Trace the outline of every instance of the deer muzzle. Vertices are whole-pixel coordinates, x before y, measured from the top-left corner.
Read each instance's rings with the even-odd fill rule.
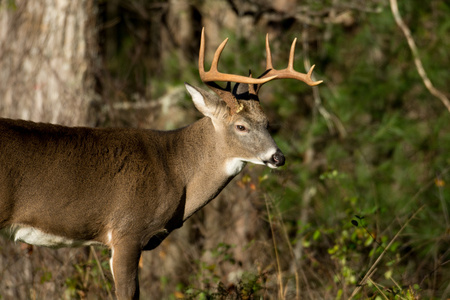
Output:
[[[285,157],[283,153],[282,153],[280,149],[277,149],[276,151],[271,157],[267,164],[269,167],[276,168],[284,165],[285,163]]]

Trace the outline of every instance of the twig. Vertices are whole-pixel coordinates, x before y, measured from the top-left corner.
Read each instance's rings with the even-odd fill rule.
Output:
[[[409,29],[403,21],[399,13],[397,2],[397,0],[390,0],[390,6],[395,20],[397,24],[403,32],[407,40],[409,46],[414,58],[414,62],[416,66],[416,68],[424,83],[424,84],[431,94],[440,99],[443,104],[445,105],[450,113],[450,102],[448,98],[444,94],[444,93],[435,88],[428,77],[425,71],[419,56],[418,50],[415,43],[413,38]]]
[[[275,207],[278,217],[279,215],[282,231],[285,239],[289,249],[290,254],[292,258],[292,263],[294,270],[294,274],[296,286],[296,300],[300,300],[300,283],[299,279],[297,261],[294,251],[290,242],[288,233],[286,227],[282,224],[284,224],[283,218],[281,212],[278,207],[276,209]],[[287,288],[285,292],[286,294],[287,290]]]
[[[442,208],[442,212],[444,216],[446,227],[446,228],[450,229],[450,223],[448,211],[446,203],[444,196],[443,189],[443,181],[439,175],[437,175],[435,181],[435,185],[437,186],[439,193],[439,197],[441,204]]]
[[[389,280],[390,278],[391,280],[396,286],[399,290],[402,290],[401,286],[391,277],[393,276],[389,276]]]
[[[93,255],[98,267],[103,281],[108,293],[108,298],[111,300],[113,300],[114,299],[111,293],[111,291],[109,287],[108,286],[107,281],[100,262],[98,257],[93,246],[90,246],[90,250]]]
[[[367,272],[366,274],[355,289],[349,299],[351,299],[358,293],[361,288],[366,282],[368,279],[373,273],[373,271],[384,255],[403,230],[404,230],[409,223],[424,207],[425,206],[422,206],[409,218],[396,234],[383,251],[374,263]]]
[[[328,112],[323,105],[322,100],[320,96],[319,90],[317,86],[312,87],[313,93],[314,103],[315,107],[324,119],[331,134],[335,134],[335,127],[338,132],[340,137],[344,139],[347,135],[347,131],[337,116],[332,113]],[[311,67],[309,56],[309,46],[307,42],[308,38],[308,33],[306,23],[303,28],[302,35],[302,47],[304,55],[303,63],[306,70],[309,70]],[[315,80],[315,76],[313,73],[311,79]]]
[[[279,291],[280,299],[285,299],[285,296],[283,291],[282,274],[281,266],[278,253],[276,240],[272,219],[270,213],[268,201],[267,197],[266,195],[265,200],[266,208],[268,216],[268,218],[271,230],[272,238],[274,249],[277,265],[277,276],[279,287]]]
[[[308,292],[310,295],[310,289],[308,280],[304,274],[302,267],[303,245],[301,241],[301,237],[300,235],[296,237],[298,240],[296,244],[295,249],[293,249],[289,242],[289,246],[291,250],[294,262],[299,262],[292,265],[295,269],[296,275],[297,277],[297,270],[301,271],[303,276],[305,285]],[[302,203],[300,217],[300,223],[303,227],[308,221],[308,207],[312,198],[313,198],[316,192],[315,187],[311,186],[306,188],[303,194],[302,199]]]
[[[368,277],[368,281],[372,283],[379,292],[383,297],[384,299],[389,300],[388,298],[378,286],[378,284],[377,284],[372,280],[369,278]]]
[[[90,264],[87,264],[85,276],[83,280],[83,281],[82,285],[85,290],[87,290],[89,277],[91,268],[89,265]],[[87,259],[88,263],[91,259],[92,257],[92,248],[90,252],[89,250],[88,261]]]

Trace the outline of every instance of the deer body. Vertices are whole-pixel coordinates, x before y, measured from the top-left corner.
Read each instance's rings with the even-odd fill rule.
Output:
[[[181,226],[184,221],[215,197],[242,168],[246,160],[258,163],[258,157],[264,157],[267,162],[276,165],[271,156],[277,153],[282,156],[266,129],[260,134],[260,127],[268,123],[261,112],[257,113],[250,102],[245,104],[252,118],[246,120],[246,126],[253,125],[256,136],[248,142],[252,146],[251,150],[243,151],[235,146],[239,138],[229,134],[236,131],[234,123],[229,121],[226,106],[217,96],[209,95],[210,99],[203,96],[206,92],[187,86],[201,111],[209,116],[181,129],[166,132],[140,129],[114,129],[76,128],[0,118],[0,228],[10,227],[15,239],[41,246],[57,247],[68,246],[81,246],[96,243],[105,245],[113,249],[112,266],[114,278],[118,276],[119,262],[114,263],[114,257],[119,258],[128,265],[129,261],[123,259],[134,246],[132,263],[136,264],[141,251],[154,248],[173,230]],[[132,276],[129,271],[119,272],[125,277]],[[209,109],[203,101],[209,101]]]
[[[14,239],[41,246],[57,247],[101,244],[111,248],[111,267],[118,299],[135,299],[139,298],[138,277],[138,263],[142,251],[154,249],[173,230],[180,227],[186,219],[217,196],[230,180],[240,172],[247,162],[265,165],[274,168],[284,165],[285,159],[267,130],[268,122],[258,101],[257,92],[262,84],[277,77],[298,79],[312,85],[319,84],[310,80],[311,70],[306,75],[293,71],[293,47],[287,69],[279,71],[272,68],[271,60],[267,62],[268,70],[258,79],[217,72],[217,62],[225,43],[216,51],[210,71],[205,72],[203,67],[204,35],[202,31],[199,61],[200,77],[217,95],[186,84],[195,106],[205,117],[186,127],[172,131],[160,131],[140,129],[101,129],[78,127],[68,127],[17,120],[0,119],[0,229],[8,227]],[[229,84],[223,89],[212,81],[237,81],[233,92]],[[270,54],[267,40],[266,47],[269,58]]]
[[[210,118],[204,118],[189,126],[175,131],[163,132],[153,130],[72,128],[55,125],[0,119],[1,140],[0,145],[0,221],[1,227],[12,225],[18,238],[24,235],[24,228],[30,227],[64,238],[77,244],[93,241],[111,246],[112,240],[110,233],[127,234],[131,231],[141,231],[141,247],[145,247],[150,237],[159,232],[178,228],[191,215],[216,196],[240,170],[236,168],[234,173],[228,172],[234,157],[226,157],[222,149],[216,149],[221,143],[216,140],[215,130]],[[65,246],[57,243],[44,245],[47,246]]]

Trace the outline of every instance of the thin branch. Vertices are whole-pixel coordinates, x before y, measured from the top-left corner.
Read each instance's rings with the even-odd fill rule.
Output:
[[[274,209],[279,217],[282,230],[284,237],[288,246],[289,251],[292,258],[292,264],[294,268],[294,274],[296,286],[296,300],[300,300],[300,284],[298,272],[297,260],[294,253],[289,237],[286,227],[286,226],[283,225],[284,223],[282,214],[278,207],[275,207]],[[287,289],[286,288],[285,293],[287,293]]]
[[[380,288],[377,283],[376,283],[372,280],[369,278],[368,277],[368,281],[372,283],[379,292],[383,297],[385,300],[389,300],[388,298],[383,292]]]
[[[335,128],[338,132],[340,137],[344,139],[347,135],[347,132],[345,128],[342,123],[337,116],[332,113],[328,112],[323,105],[319,90],[317,86],[312,86],[313,92],[314,103],[315,107],[324,119],[331,134],[335,134]],[[303,61],[305,69],[308,70],[311,68],[311,65],[309,57],[309,46],[307,42],[308,38],[308,33],[306,25],[304,25],[302,33],[302,46],[304,54],[304,58]],[[311,78],[315,81],[315,76],[313,73]]]
[[[409,218],[396,234],[389,243],[374,263],[367,272],[366,274],[355,289],[349,299],[351,299],[358,293],[361,288],[367,281],[374,272],[375,267],[376,267],[381,260],[381,259],[393,243],[398,237],[400,234],[406,227],[409,223],[424,207],[425,206],[422,206]]]
[[[268,200],[266,195],[265,200],[265,201],[268,218],[269,223],[271,231],[274,250],[277,264],[277,276],[279,287],[279,293],[280,299],[285,299],[285,296],[283,290],[284,290],[282,281],[283,281],[282,277],[282,273],[279,255],[277,248],[277,244],[276,239],[272,218],[270,213]]]
[[[431,94],[440,99],[443,104],[445,105],[450,113],[450,103],[449,99],[445,95],[445,94],[434,87],[427,75],[425,71],[419,56],[418,50],[415,43],[413,38],[409,29],[403,21],[399,13],[397,2],[397,0],[390,0],[390,6],[395,20],[397,24],[403,32],[407,40],[409,46],[414,58],[414,62],[416,66],[416,68],[424,83],[424,84]]]
[[[112,300],[114,299],[112,295],[111,290],[108,285],[108,283],[102,267],[99,259],[95,251],[95,248],[92,246],[90,246],[90,250],[93,255],[99,269],[101,277],[103,281],[104,285],[107,290],[109,299]]]

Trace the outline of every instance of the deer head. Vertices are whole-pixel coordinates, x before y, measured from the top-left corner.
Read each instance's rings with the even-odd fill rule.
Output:
[[[275,79],[283,79],[290,78],[302,81],[311,86],[319,84],[323,81],[312,81],[311,76],[314,66],[305,74],[295,71],[293,67],[296,38],[292,44],[289,59],[288,67],[280,71],[273,68],[268,36],[266,36],[266,51],[267,59],[265,72],[257,78],[252,78],[252,75],[243,76],[218,72],[218,63],[222,52],[228,40],[226,38],[217,49],[214,55],[210,70],[206,72],[204,68],[205,46],[204,28],[201,37],[199,56],[199,71],[201,79],[217,96],[209,94],[203,90],[186,85],[198,110],[211,119],[217,132],[223,135],[217,142],[227,144],[222,145],[223,149],[230,149],[235,162],[251,162],[257,164],[264,164],[274,169],[285,164],[284,154],[279,150],[268,131],[268,120],[260,105],[258,93],[263,84]],[[225,88],[218,85],[215,81],[226,82]]]

